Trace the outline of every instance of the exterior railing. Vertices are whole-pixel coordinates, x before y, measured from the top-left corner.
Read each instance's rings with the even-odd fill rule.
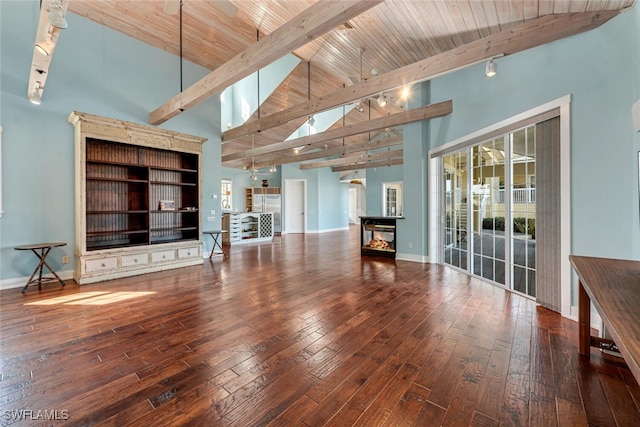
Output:
[[[529,188],[513,188],[513,196],[512,203],[536,203],[536,187],[531,187]],[[505,199],[504,197],[505,189],[498,189],[498,203],[504,203]]]

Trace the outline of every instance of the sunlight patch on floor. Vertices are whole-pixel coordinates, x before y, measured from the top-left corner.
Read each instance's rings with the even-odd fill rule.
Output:
[[[105,291],[101,292],[87,292],[65,296],[61,296],[33,302],[27,303],[24,305],[54,305],[58,304],[65,305],[102,305],[122,301],[156,293],[154,292],[110,292]]]

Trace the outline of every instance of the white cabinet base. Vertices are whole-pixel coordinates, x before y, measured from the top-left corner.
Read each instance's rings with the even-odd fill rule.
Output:
[[[274,233],[274,215],[270,212],[263,213],[251,212],[245,213],[235,212],[223,213],[222,225],[224,230],[229,231],[223,234],[223,242],[231,245],[242,244],[266,242],[272,241]]]
[[[202,249],[202,241],[185,241],[146,246],[90,251],[83,254],[75,254],[75,263],[74,280],[80,285],[142,274],[195,265],[203,264]]]

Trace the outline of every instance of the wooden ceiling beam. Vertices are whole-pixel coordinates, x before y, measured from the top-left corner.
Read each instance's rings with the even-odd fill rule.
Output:
[[[394,136],[380,139],[367,141],[355,144],[350,144],[342,146],[291,156],[283,156],[280,158],[271,160],[267,162],[256,162],[255,167],[259,169],[271,166],[323,158],[338,155],[343,156],[349,154],[373,149],[377,149],[401,145],[403,144],[403,138]]]
[[[299,167],[302,170],[332,166],[341,166],[362,164],[376,160],[395,158],[403,156],[403,149],[397,149],[388,151],[375,153],[371,153],[363,155],[355,155],[334,159],[310,163],[301,163]]]
[[[403,159],[402,157],[396,158],[371,162],[349,165],[332,167],[332,172],[338,172],[351,171],[360,169],[364,169],[380,167],[399,165],[403,164]]]
[[[316,146],[322,143],[367,132],[443,116],[451,113],[452,109],[452,101],[448,100],[443,102],[405,111],[387,116],[327,130],[327,131],[308,136],[297,138],[231,154],[222,157],[223,162],[245,158],[249,158],[274,152],[299,147],[309,147]]]
[[[279,126],[289,121],[340,106],[406,85],[428,80],[465,67],[502,55],[506,56],[554,41],[598,27],[618,14],[618,11],[599,11],[550,15],[528,21],[500,32],[429,57],[417,62],[338,90],[334,92],[291,107],[226,131],[221,134],[224,142]]]
[[[329,31],[348,20],[357,16],[385,0],[352,0],[336,2],[317,2],[283,25],[210,73],[150,113],[149,122],[153,125],[158,125],[164,122],[228,87],[278,59]]]

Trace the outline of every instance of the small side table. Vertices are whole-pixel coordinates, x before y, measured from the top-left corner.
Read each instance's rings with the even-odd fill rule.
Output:
[[[214,254],[216,247],[222,252],[223,258],[227,258],[228,256],[224,250],[222,246],[222,242],[220,241],[222,234],[227,232],[227,230],[208,230],[203,232],[204,234],[208,234],[213,238],[213,243],[209,258],[210,260]]]
[[[65,286],[64,281],[59,277],[51,266],[46,262],[46,258],[51,250],[55,247],[65,246],[68,243],[62,242],[53,242],[51,243],[42,243],[18,246],[13,249],[18,250],[31,250],[40,260],[26,284],[22,290],[22,293],[26,292],[29,285],[37,283],[38,285],[38,289],[41,290],[42,283],[58,280],[63,287]],[[54,277],[43,277],[43,268],[45,265],[53,276]],[[33,278],[37,273],[37,278]]]

